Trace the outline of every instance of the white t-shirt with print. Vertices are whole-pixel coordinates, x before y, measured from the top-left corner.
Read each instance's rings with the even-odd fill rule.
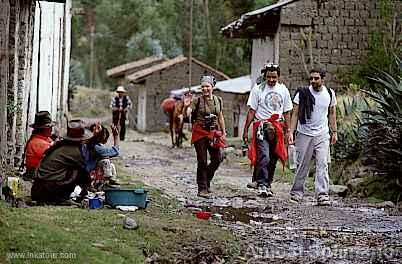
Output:
[[[322,135],[329,132],[328,121],[328,106],[335,106],[337,103],[335,93],[331,88],[330,90],[332,94],[332,101],[328,90],[324,85],[322,90],[318,92],[313,89],[310,84],[309,89],[311,93],[315,99],[315,103],[311,114],[311,118],[308,120],[306,116],[306,123],[302,124],[298,120],[297,131],[305,135],[312,136],[317,136]],[[294,99],[295,104],[299,105],[299,93],[297,93]]]
[[[270,118],[272,114],[279,114],[279,117],[282,117],[285,112],[291,111],[293,107],[289,91],[285,85],[278,83],[273,87],[268,86],[266,81],[258,86],[254,86],[250,93],[247,104],[250,108],[256,111],[255,117],[259,120],[262,120]]]

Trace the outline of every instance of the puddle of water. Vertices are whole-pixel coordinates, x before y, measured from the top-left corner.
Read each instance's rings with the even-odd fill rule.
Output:
[[[255,208],[234,208],[230,206],[226,207],[211,207],[202,207],[203,210],[210,212],[213,214],[218,214],[222,215],[222,220],[232,222],[239,222],[249,224],[251,223],[251,221],[263,223],[270,223],[279,220],[271,215],[257,212],[256,212]]]

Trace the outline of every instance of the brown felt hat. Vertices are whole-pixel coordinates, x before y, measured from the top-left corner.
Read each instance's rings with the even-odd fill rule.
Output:
[[[77,120],[72,120],[68,122],[67,128],[67,132],[63,137],[64,140],[73,141],[78,141],[76,142],[87,140],[93,137],[93,133],[85,127],[83,121],[79,119],[75,119]]]
[[[35,114],[34,124],[28,125],[32,128],[40,128],[51,127],[55,125],[55,123],[51,120],[51,116],[49,112],[47,111],[40,111]]]

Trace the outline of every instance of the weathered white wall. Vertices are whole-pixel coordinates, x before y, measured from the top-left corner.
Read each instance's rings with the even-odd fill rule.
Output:
[[[145,132],[146,128],[146,107],[147,101],[146,103],[147,97],[147,91],[145,86],[141,85],[138,89],[138,118],[137,129],[140,131]]]
[[[275,40],[268,37],[265,39],[253,39],[252,53],[251,64],[251,79],[255,82],[259,75],[260,75],[260,71],[262,67],[267,61],[274,62],[275,60]]]
[[[60,122],[67,107],[69,69],[71,30],[71,0],[67,0],[66,4],[38,1],[36,5],[33,50],[33,65],[32,80],[33,88],[31,92],[31,98],[37,100],[31,100],[31,109],[35,109],[35,111],[47,110],[51,113],[53,119]],[[35,113],[31,113],[30,117],[32,122]]]

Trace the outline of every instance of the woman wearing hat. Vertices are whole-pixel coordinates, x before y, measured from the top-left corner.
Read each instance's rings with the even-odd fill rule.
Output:
[[[36,172],[31,191],[32,200],[40,202],[60,204],[69,201],[70,195],[78,184],[82,189],[81,198],[85,196],[90,185],[90,178],[89,173],[86,169],[86,162],[83,153],[85,143],[94,135],[86,128],[81,120],[71,120],[68,124],[67,131],[62,140],[58,142],[47,150],[44,155]]]
[[[52,127],[54,126],[54,122],[52,122],[50,114],[48,111],[41,111],[36,113],[34,123],[29,126],[33,129],[32,134],[27,143],[25,149],[25,163],[26,171],[23,177],[24,180],[32,180],[36,169],[38,168],[40,161],[44,153],[53,143],[51,136],[52,132]]]
[[[113,119],[113,123],[116,127],[120,127],[120,140],[124,140],[125,136],[127,115],[127,111],[132,108],[132,103],[128,95],[127,96],[127,92],[123,86],[118,86],[116,90],[117,96],[114,97],[111,102],[112,113]]]
[[[214,76],[203,76],[201,79],[202,96],[193,99],[191,106],[193,123],[192,130],[192,142],[195,148],[197,156],[197,174],[198,196],[206,198],[210,197],[210,184],[214,176],[215,172],[218,168],[222,160],[221,149],[226,145],[225,141],[226,133],[223,112],[222,99],[219,97],[212,94],[216,82]],[[210,162],[208,165],[207,156],[207,152],[209,152],[210,158]]]

